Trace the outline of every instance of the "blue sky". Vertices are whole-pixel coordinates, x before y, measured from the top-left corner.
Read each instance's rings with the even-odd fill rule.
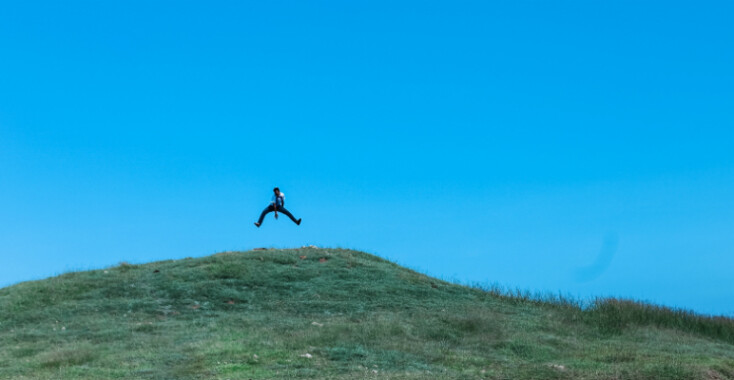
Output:
[[[0,24],[0,286],[62,273],[117,264],[206,255],[223,250],[314,245],[362,249],[445,279],[567,294],[579,297],[610,296],[628,297],[715,314],[734,315],[734,295],[730,277],[734,266],[734,31],[729,2],[454,2],[302,1],[244,2],[27,2],[3,5]],[[287,194],[290,211],[305,221],[299,226],[269,217],[259,230],[252,225],[277,185]]]

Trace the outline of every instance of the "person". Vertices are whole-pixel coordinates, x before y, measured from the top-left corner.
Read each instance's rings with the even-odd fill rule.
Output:
[[[258,222],[254,223],[256,227],[260,227],[263,221],[265,216],[270,212],[274,212],[275,218],[278,219],[278,212],[282,213],[289,217],[292,221],[298,225],[302,224],[301,223],[301,219],[296,219],[284,206],[285,200],[285,196],[277,186],[273,190],[274,194],[272,198],[271,204],[263,210],[259,218]]]

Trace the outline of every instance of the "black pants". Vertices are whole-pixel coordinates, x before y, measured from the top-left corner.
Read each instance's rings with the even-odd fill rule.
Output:
[[[282,206],[278,206],[276,210],[276,206],[271,204],[263,210],[258,221],[258,224],[262,224],[264,217],[270,212],[277,211],[282,213],[289,217],[294,223],[298,223],[297,221],[291,213],[286,209]]]

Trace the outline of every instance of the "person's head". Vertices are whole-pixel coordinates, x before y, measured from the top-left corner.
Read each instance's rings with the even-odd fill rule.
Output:
[[[277,187],[276,186],[273,190],[275,195],[279,195],[280,193],[280,189]]]

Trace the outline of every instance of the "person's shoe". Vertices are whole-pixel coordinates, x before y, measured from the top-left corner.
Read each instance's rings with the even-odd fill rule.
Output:
[[[299,218],[296,222],[297,225],[300,225],[301,224],[301,220],[303,220]]]
[[[254,225],[259,228],[260,227],[260,223],[256,222],[255,221]]]

